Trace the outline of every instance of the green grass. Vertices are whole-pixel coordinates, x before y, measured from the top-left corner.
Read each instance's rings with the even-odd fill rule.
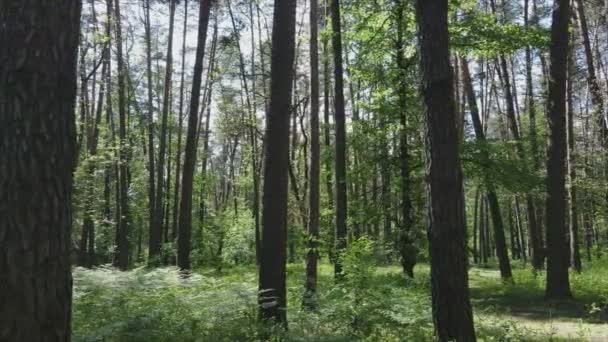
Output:
[[[351,276],[339,287],[333,283],[333,265],[320,264],[318,310],[310,313],[301,309],[304,269],[303,263],[288,265],[288,308],[289,330],[269,332],[257,322],[256,294],[257,288],[257,274],[254,266],[198,270],[185,280],[173,267],[151,270],[141,268],[126,272],[119,272],[107,267],[94,270],[75,269],[73,341],[250,341],[263,340],[260,336],[272,336],[271,340],[306,341],[431,341],[433,332],[431,312],[428,265],[417,265],[415,279],[405,279],[397,266],[375,267],[369,260],[356,258],[350,261]],[[491,268],[471,268],[470,281],[477,333],[481,341],[571,341],[608,336],[604,306],[608,297],[608,262],[598,262],[585,269],[581,275],[572,275],[572,284],[575,300],[563,302],[546,302],[543,298],[544,278],[542,274],[534,277],[530,270],[519,267],[514,270],[514,284],[502,284],[496,270]]]

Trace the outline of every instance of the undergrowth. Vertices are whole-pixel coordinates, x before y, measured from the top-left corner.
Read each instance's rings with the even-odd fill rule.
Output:
[[[92,270],[78,268],[74,270],[74,288],[73,341],[259,341],[264,340],[287,341],[432,341],[433,337],[428,267],[418,266],[415,279],[404,278],[397,266],[378,267],[373,264],[373,250],[370,242],[361,241],[351,246],[343,259],[347,276],[341,283],[335,284],[333,278],[333,265],[320,264],[317,311],[306,311],[302,307],[304,264],[292,264],[288,266],[288,309],[289,329],[285,331],[262,326],[258,323],[256,302],[257,280],[255,266],[224,268],[221,272],[214,269],[201,269],[185,277],[174,268],[145,269],[139,268],[126,272],[120,272],[108,267],[102,267]],[[557,340],[546,333],[522,328],[514,321],[489,314],[527,305],[537,305],[540,311],[551,309],[542,304],[543,275],[535,277],[527,270],[515,270],[515,285],[502,284],[496,277],[485,274],[485,270],[473,269],[471,273],[471,290],[476,313],[475,322],[479,341],[538,341]],[[573,290],[592,319],[592,308],[604,312],[607,302],[607,278],[603,275],[608,266],[605,262],[598,262],[582,274],[572,276]]]

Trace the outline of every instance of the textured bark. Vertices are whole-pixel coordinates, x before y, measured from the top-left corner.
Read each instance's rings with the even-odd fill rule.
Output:
[[[416,14],[419,30],[419,39],[421,60],[422,92],[426,122],[426,142],[427,174],[429,197],[429,227],[428,232],[431,267],[431,281],[433,316],[437,338],[441,341],[455,340],[462,341],[475,341],[472,311],[469,298],[468,284],[466,242],[466,226],[464,214],[464,200],[462,180],[462,172],[458,155],[458,138],[456,111],[454,106],[453,73],[450,63],[448,24],[447,16],[448,8],[448,0],[417,0],[416,5]]]
[[[317,269],[319,229],[320,166],[320,139],[319,116],[319,79],[318,34],[318,0],[312,0],[310,12],[310,62],[311,68],[310,72],[311,86],[311,107],[310,118],[311,140],[310,184],[309,210],[308,242],[307,249],[305,291],[304,306],[310,308],[314,308],[316,301],[315,297],[317,284]]]
[[[115,14],[116,49],[118,80],[119,144],[119,159],[117,193],[117,220],[116,239],[115,237],[116,248],[113,265],[122,270],[127,270],[129,263],[130,246],[128,240],[130,220],[128,193],[128,156],[127,145],[127,89],[126,84],[127,70],[125,66],[123,53],[122,30],[120,4],[120,0],[115,0],[114,8]]]
[[[484,181],[487,193],[489,208],[492,218],[492,224],[494,231],[494,236],[499,263],[502,280],[512,280],[512,273],[506,243],[503,222],[494,183],[489,174],[484,174]],[[474,90],[469,70],[468,63],[465,58],[460,57],[460,62],[465,91],[472,121],[477,141],[481,144],[481,163],[487,165],[491,163],[490,158],[485,145],[486,139],[480,117]]]
[[[396,15],[395,18],[397,24],[396,61],[399,68],[398,78],[399,90],[398,96],[399,100],[399,111],[400,127],[399,138],[401,189],[401,196],[400,211],[402,216],[402,220],[398,238],[398,249],[400,253],[402,267],[405,274],[410,277],[414,276],[413,270],[416,263],[417,251],[414,241],[414,234],[412,230],[414,222],[411,208],[412,206],[410,195],[412,183],[410,175],[410,159],[408,141],[407,93],[406,74],[406,70],[408,66],[405,59],[405,44],[403,36],[404,28],[404,9],[405,2],[401,0],[396,3],[395,8]]]
[[[335,276],[340,277],[342,273],[342,266],[338,256],[346,249],[347,239],[347,193],[346,170],[346,141],[345,118],[345,107],[343,83],[342,42],[341,29],[340,6],[340,0],[331,0],[332,34],[333,59],[334,63],[334,99],[335,143],[335,152],[336,204],[336,254],[338,255],[335,265]]]
[[[555,0],[552,17],[553,19],[551,33],[549,90],[548,99],[548,110],[549,138],[547,168],[547,192],[546,207],[547,229],[547,275],[545,296],[549,299],[561,299],[571,297],[568,269],[569,263],[569,253],[565,253],[569,248],[567,239],[566,218],[566,191],[565,187],[567,143],[566,134],[566,84],[570,10],[570,0]]]
[[[263,320],[273,320],[286,326],[287,322],[286,311],[286,255],[289,147],[289,122],[291,107],[291,93],[293,84],[292,80],[293,76],[292,70],[295,52],[295,26],[296,0],[275,0],[275,9],[273,18],[270,99],[265,137],[265,148],[263,198],[261,261],[259,271],[259,293],[260,315]]]
[[[180,206],[178,234],[177,263],[178,267],[183,270],[190,270],[190,265],[191,237],[192,233],[192,201],[194,170],[196,162],[196,152],[199,108],[200,104],[200,92],[202,80],[203,64],[203,59],[205,52],[206,39],[212,0],[204,0],[200,2],[199,15],[199,24],[197,42],[197,46],[192,87],[188,128],[185,149],[185,157],[182,176],[182,188]]]
[[[71,317],[72,281],[70,265],[72,214],[71,210],[72,176],[76,160],[76,139],[75,114],[77,53],[80,28],[81,1],[71,0],[54,1],[9,0],[0,2],[0,101],[0,203],[0,323],[0,341],[70,341],[71,335],[70,323]]]

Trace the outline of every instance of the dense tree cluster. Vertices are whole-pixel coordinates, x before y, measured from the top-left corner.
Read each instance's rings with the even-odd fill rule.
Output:
[[[571,298],[569,271],[582,272],[582,259],[600,258],[608,241],[608,125],[606,106],[608,87],[608,2],[574,0],[381,0],[377,1],[213,0],[188,1],[58,0],[0,1],[0,246],[0,319],[9,328],[0,327],[0,340],[69,340],[72,264],[90,269],[108,263],[123,271],[138,266],[177,266],[185,276],[200,267],[250,264],[258,266],[260,318],[287,325],[286,264],[305,261],[303,308],[316,310],[318,266],[324,260],[334,265],[336,283],[344,282],[348,272],[342,264],[349,245],[363,239],[373,241],[376,264],[399,264],[405,277],[413,278],[416,263],[430,263],[434,329],[438,340],[474,341],[475,335],[467,274],[470,264],[497,263],[504,283],[513,283],[512,261],[529,262],[533,273],[546,272],[546,299]]]

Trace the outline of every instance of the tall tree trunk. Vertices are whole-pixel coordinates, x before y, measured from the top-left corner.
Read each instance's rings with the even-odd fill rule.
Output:
[[[310,19],[310,62],[311,68],[310,72],[311,86],[311,107],[310,118],[311,140],[310,188],[309,206],[308,237],[306,267],[305,296],[303,303],[305,307],[312,308],[316,307],[317,268],[319,229],[320,163],[320,140],[319,117],[319,87],[318,42],[318,0],[311,0]]]
[[[453,72],[450,63],[448,24],[448,0],[416,0],[416,14],[419,30],[419,39],[421,60],[422,94],[424,101],[424,111],[427,123],[426,140],[427,176],[429,188],[429,250],[431,265],[432,304],[436,335],[439,341],[457,340],[462,341],[475,341],[472,311],[469,298],[468,284],[466,242],[466,226],[464,214],[464,204],[462,172],[458,155],[459,138],[456,123],[456,111],[454,107]]]
[[[153,265],[158,264],[161,251],[164,214],[164,198],[169,192],[165,188],[165,181],[164,177],[167,140],[168,118],[170,109],[171,89],[173,70],[173,39],[176,5],[176,0],[170,0],[169,7],[169,32],[167,49],[162,110],[161,127],[159,141],[159,150],[157,168],[156,174],[157,178],[155,192],[156,198],[154,202],[155,206],[153,227],[150,231],[149,244],[149,258],[148,262]],[[169,183],[169,179],[167,179],[167,184]]]
[[[499,57],[499,63],[503,85],[505,93],[505,99],[507,110],[507,117],[508,127],[516,143],[516,151],[525,168],[525,152],[518,125],[515,110],[513,99],[511,84],[508,74],[508,69],[505,56],[502,53]],[[543,243],[542,240],[541,226],[537,220],[536,210],[535,208],[534,199],[531,194],[527,194],[526,198],[528,221],[530,237],[532,257],[532,263],[535,270],[542,270],[544,256],[542,250]]]
[[[323,64],[324,114],[323,128],[324,130],[324,144],[325,154],[324,158],[325,178],[325,185],[327,193],[328,206],[328,210],[334,210],[334,195],[332,178],[331,159],[331,136],[330,113],[331,80],[330,63],[331,52],[329,46],[329,39],[328,35],[322,35],[323,55]],[[328,249],[328,253],[330,262],[335,262],[335,231],[333,222],[330,222],[330,239]],[[324,0],[324,18],[323,23],[325,28],[327,27],[330,19],[328,0]]]
[[[570,265],[576,272],[580,273],[582,268],[579,244],[579,235],[577,197],[576,176],[576,153],[574,133],[574,114],[573,91],[573,81],[575,70],[575,63],[573,53],[574,53],[572,43],[569,48],[568,59],[567,96],[567,142],[568,146],[567,153],[567,164],[569,187],[568,185],[569,220],[568,224],[569,228],[570,258]]]
[[[339,278],[342,274],[342,265],[340,261],[340,254],[345,250],[347,242],[347,199],[346,166],[346,141],[345,118],[345,108],[343,84],[342,43],[341,28],[340,7],[339,0],[331,0],[332,34],[332,40],[334,63],[334,99],[335,141],[335,167],[336,189],[336,252],[337,256],[335,266],[335,275]]]
[[[547,269],[546,290],[545,294],[548,299],[559,299],[571,297],[568,271],[569,255],[563,251],[569,250],[568,245],[565,213],[566,209],[566,191],[565,187],[567,143],[566,134],[566,83],[569,34],[568,33],[570,17],[570,0],[555,0],[552,18],[550,57],[550,70],[548,104],[549,139],[547,169],[547,195],[546,206],[547,228]]]
[[[202,80],[203,62],[212,0],[202,0],[200,3],[199,14],[199,23],[194,71],[191,95],[189,119],[185,150],[185,157],[182,176],[182,188],[180,206],[178,234],[177,263],[178,267],[183,270],[190,270],[190,264],[191,239],[192,231],[192,201],[194,170],[196,162],[196,148],[198,124],[198,114],[200,102],[200,92]]]
[[[494,235],[502,280],[512,280],[512,274],[506,242],[502,217],[496,192],[494,183],[489,174],[484,174],[484,181],[487,193],[489,207],[492,217],[492,225],[494,229]],[[460,60],[465,91],[470,113],[474,128],[476,139],[481,145],[481,163],[487,166],[490,162],[490,158],[487,150],[486,139],[480,117],[474,90],[469,70],[468,63],[462,56]]]
[[[259,292],[260,316],[265,320],[274,320],[279,324],[287,325],[286,309],[286,259],[288,180],[289,148],[289,122],[291,106],[293,67],[295,51],[295,30],[296,0],[275,0],[275,7],[273,21],[271,71],[271,95],[267,116],[264,170],[261,261],[259,272]]]
[[[401,202],[400,206],[402,218],[401,227],[399,231],[398,246],[401,259],[401,263],[404,273],[410,277],[414,276],[413,270],[416,263],[417,250],[414,244],[414,233],[412,230],[414,222],[411,210],[411,200],[410,195],[412,184],[410,176],[410,161],[408,141],[407,95],[406,70],[408,66],[405,59],[404,24],[404,18],[405,2],[400,0],[395,5],[397,32],[396,51],[397,49],[396,60],[399,70],[399,78],[398,82],[399,86],[399,109],[400,129],[399,133],[401,192]]]
[[[128,174],[127,117],[127,92],[126,83],[127,71],[124,60],[123,53],[122,28],[122,20],[120,8],[120,0],[115,0],[115,4],[116,46],[118,81],[119,141],[118,193],[118,222],[116,234],[116,250],[113,265],[124,271],[128,268],[130,251],[129,239],[130,219],[128,196]]]
[[[261,239],[260,222],[260,171],[258,155],[257,122],[257,112],[258,104],[256,100],[256,88],[257,78],[255,52],[256,46],[254,24],[254,20],[253,1],[249,1],[249,11],[251,26],[251,68],[253,76],[252,79],[252,109],[249,114],[250,128],[250,140],[252,151],[253,200],[252,210],[252,214],[254,221],[254,228],[256,259],[258,266],[260,262]],[[260,19],[258,16],[258,28]],[[262,55],[262,50],[259,54]]]
[[[153,92],[152,73],[152,58],[150,10],[150,0],[145,0],[144,7],[146,58],[147,95],[147,113],[148,135],[148,163],[149,181],[148,190],[149,212],[149,254],[152,255],[160,253],[160,244],[155,240],[159,239],[159,234],[155,230],[155,212],[156,208],[155,203],[155,170],[154,117]]]
[[[71,326],[72,280],[70,266],[72,216],[71,210],[72,178],[76,160],[76,135],[75,118],[77,50],[80,31],[81,1],[74,0],[26,2],[17,0],[7,0],[0,5],[0,62],[0,154],[0,242],[0,268],[3,279],[0,283],[0,341],[71,341]]]
[[[92,179],[96,166],[93,158],[97,155],[99,131],[99,126],[101,122],[104,97],[105,93],[105,82],[101,83],[94,121],[89,122],[87,129],[87,151],[90,158],[86,166],[87,182],[86,197],[83,212],[83,232],[81,240],[80,249],[81,254],[78,264],[84,267],[92,267],[95,263],[95,224],[92,214],[92,206],[95,196],[95,187]],[[108,70],[108,59],[111,55],[107,44],[104,49],[103,56],[102,79],[104,79]]]
[[[171,233],[172,232],[171,240],[173,241],[177,237],[178,223],[179,201],[180,179],[182,160],[181,156],[182,154],[182,139],[183,131],[184,109],[185,71],[186,41],[187,40],[188,24],[188,0],[184,0],[184,21],[182,37],[181,64],[179,100],[179,110],[178,123],[177,140],[176,163],[176,167],[174,191],[173,216]]]
[[[576,12],[585,54],[587,69],[587,81],[591,97],[591,101],[594,108],[594,115],[599,132],[601,132],[601,139],[600,141],[604,147],[608,146],[608,128],[604,114],[604,100],[602,96],[596,72],[591,45],[589,37],[589,30],[587,24],[584,8],[582,0],[574,0],[574,4],[576,8]]]
[[[532,59],[532,51],[530,46],[526,46],[525,52],[526,82],[526,102],[529,119],[529,136],[532,156],[535,172],[540,168],[540,161],[538,149],[536,122],[536,106],[534,98],[534,91],[532,75],[533,62]],[[526,28],[530,26],[529,9],[529,0],[525,0],[524,9],[524,25]],[[536,14],[532,19],[533,24],[537,23]]]

